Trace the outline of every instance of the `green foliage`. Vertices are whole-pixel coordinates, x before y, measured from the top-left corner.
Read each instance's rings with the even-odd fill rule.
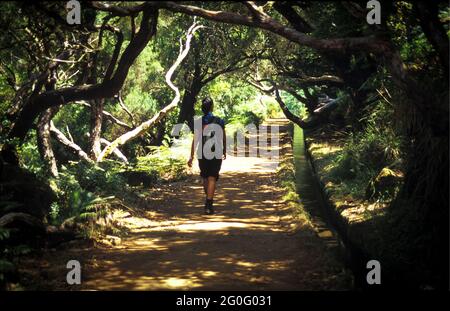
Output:
[[[8,239],[10,235],[10,233],[8,229],[1,227],[0,228],[0,241]]]
[[[366,126],[364,130],[356,133],[349,133],[345,141],[344,148],[335,156],[330,175],[339,182],[343,182],[345,188],[344,192],[350,193],[357,197],[362,197],[369,182],[373,178],[380,172],[382,168],[387,167],[402,169],[402,160],[404,157],[404,138],[393,123],[394,117],[394,109],[390,104],[384,101],[380,101],[367,113],[366,122]]]
[[[90,113],[90,108],[80,105],[64,105],[58,112],[53,119],[55,126],[64,133],[67,137],[72,136],[77,144],[82,148],[85,149],[87,145],[87,138],[86,133],[89,133]],[[70,159],[74,160],[78,159],[70,153],[63,147],[59,144],[55,143],[54,145],[55,153],[60,154],[58,155],[64,155],[64,160]],[[70,136],[68,131],[70,131]],[[62,157],[58,157],[61,159]]]
[[[232,77],[226,79],[222,77],[223,78],[218,78],[205,87],[203,95],[207,95],[213,98],[215,103],[214,112],[217,115],[225,119],[226,123],[234,116],[238,117],[241,112],[248,111],[254,111],[257,113],[263,112],[261,106],[257,101],[257,93],[254,88],[244,84],[237,79]],[[197,106],[197,114],[201,114],[200,105]]]
[[[425,59],[431,56],[433,48],[428,42],[419,24],[414,21],[411,13],[413,12],[413,6],[411,3],[403,2],[399,2],[395,4],[394,10],[399,14],[389,17],[387,23],[393,33],[393,39],[400,47],[400,54],[403,60],[407,63],[409,63],[417,68],[422,62],[421,60]]]
[[[267,118],[275,118],[282,117],[282,112],[280,107],[278,103],[274,99],[269,97],[270,100],[265,100],[264,103],[265,103],[266,115]]]
[[[86,190],[81,187],[78,181],[72,173],[64,168],[59,172],[59,176],[56,182],[58,190],[58,202],[53,203],[51,207],[51,219],[53,224],[61,224],[66,218],[75,217],[83,213],[84,209],[88,202],[95,197],[93,193]]]
[[[243,86],[238,84],[234,85],[228,82],[219,82],[209,89],[213,95],[217,94],[215,98],[218,98],[218,104],[216,109],[218,112],[217,114],[223,116],[228,128],[228,124],[238,124],[242,126],[253,124],[257,126],[267,117],[268,111],[268,107],[261,104],[261,98],[259,94],[255,93],[255,91],[247,86]],[[274,107],[270,105],[271,113],[274,111]]]
[[[256,125],[254,126],[259,126],[263,118],[263,115],[259,113],[258,114],[252,111],[248,110],[244,110],[239,114],[237,114],[230,118],[229,121],[232,124],[239,124],[245,126],[251,124]]]
[[[306,108],[304,104],[296,99],[292,95],[287,92],[285,92],[281,91],[280,94],[282,97],[287,107],[293,114],[298,116],[304,119],[307,115]],[[301,90],[300,95],[304,96],[303,91],[302,92]]]
[[[131,87],[129,92],[124,99],[124,101],[127,105],[127,106],[134,115],[139,114],[145,114],[147,118],[151,115],[157,112],[159,105],[157,101],[148,93],[144,92],[137,86]]]
[[[121,167],[121,163],[113,162],[110,161],[106,168],[88,163],[84,162],[73,164],[72,168],[75,176],[83,188],[93,192],[98,193],[104,192],[109,193],[119,192],[124,188],[125,184],[124,180],[118,175],[116,170],[112,167],[111,163],[115,163],[117,166]]]
[[[39,154],[38,148],[35,142],[36,140],[36,132],[32,131],[30,134],[30,139],[17,148],[18,154],[21,160],[21,165],[26,169],[41,177],[45,176],[44,165]]]
[[[164,145],[160,146],[150,147],[151,153],[144,157],[138,157],[133,170],[137,172],[144,172],[150,176],[162,181],[167,180],[173,181],[185,178],[187,174],[186,162],[186,158],[181,156],[173,155],[171,149],[167,146]]]
[[[82,221],[95,215],[100,216],[108,209],[111,202],[114,198],[111,194],[123,192],[126,187],[125,181],[115,169],[106,170],[100,167],[88,163],[78,162],[71,162],[68,166],[63,166],[58,177],[55,181],[58,197],[58,201],[52,204],[50,213],[51,219],[54,224],[58,224],[69,218],[74,217]]]
[[[107,197],[96,197],[86,202],[83,207],[82,211],[77,217],[81,220],[87,220],[94,219],[101,216],[106,216],[109,211],[110,211],[110,207],[112,202],[115,198],[115,196],[109,196]]]
[[[292,214],[296,219],[303,229],[312,229],[311,214],[307,211],[302,203],[299,195],[297,191],[296,175],[295,170],[294,158],[288,155],[290,153],[283,153],[282,155],[280,164],[277,170],[277,180],[280,185],[284,191],[283,200],[290,209]]]

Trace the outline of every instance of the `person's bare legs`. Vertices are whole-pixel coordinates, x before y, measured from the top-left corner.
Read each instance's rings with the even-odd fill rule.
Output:
[[[209,176],[207,180],[207,199],[213,200],[216,184],[216,178],[212,176]]]
[[[208,180],[207,178],[203,178],[203,186],[205,195],[207,195],[208,184]]]
[[[216,184],[216,178],[212,176],[210,176],[206,179],[204,179],[204,184],[206,195],[205,210],[206,214],[210,215],[214,213],[213,206],[213,200]],[[206,183],[206,188],[205,186]]]

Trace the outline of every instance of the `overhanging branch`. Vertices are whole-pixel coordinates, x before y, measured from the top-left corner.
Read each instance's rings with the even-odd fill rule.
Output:
[[[128,129],[132,129],[132,127],[126,123],[118,119],[110,113],[107,111],[103,110],[102,113],[105,118],[109,121],[120,126]],[[90,107],[92,106],[90,104],[84,101],[78,101],[80,102],[75,102],[87,107],[91,108]]]
[[[65,146],[72,152],[78,156],[81,159],[87,162],[92,163],[94,162],[89,158],[89,157],[86,152],[83,151],[80,146],[79,146],[72,141],[67,138],[61,131],[56,128],[53,122],[54,121],[50,121],[50,129],[51,133],[53,133],[57,141],[58,141]]]
[[[156,31],[157,15],[157,11],[152,8],[147,8],[143,13],[140,30],[139,30],[120,57],[114,76],[110,79],[99,84],[91,85],[74,86],[53,91],[44,92],[33,98],[30,98],[17,119],[9,135],[10,138],[18,138],[22,141],[31,127],[33,122],[38,114],[42,111],[53,106],[64,105],[80,100],[92,100],[112,97],[118,93],[124,82],[128,73],[130,67],[136,58],[145,47]]]
[[[389,43],[373,36],[340,38],[332,39],[324,39],[316,38],[294,29],[286,26],[280,23],[258,8],[253,2],[249,1],[245,2],[246,7],[252,12],[251,16],[225,11],[214,11],[195,6],[182,4],[170,1],[149,1],[136,6],[122,7],[108,5],[98,2],[92,2],[94,8],[100,10],[110,12],[119,16],[127,16],[146,9],[150,6],[156,8],[160,8],[193,16],[199,16],[212,21],[261,28],[279,35],[293,42],[319,50],[328,51],[340,51],[338,52],[353,51],[358,52],[362,50],[378,53],[391,52],[391,47]]]
[[[309,120],[304,120],[293,114],[288,108],[282,99],[279,93],[279,88],[277,84],[273,80],[269,79],[264,79],[256,81],[249,80],[248,78],[247,82],[261,91],[269,95],[275,95],[275,98],[287,119],[298,125],[302,128],[310,128],[316,126],[318,123],[318,119],[319,119],[316,115],[312,115]],[[264,86],[261,82],[266,81],[270,83],[271,87]]]
[[[186,41],[184,48],[181,44],[180,53],[176,60],[166,74],[165,77],[166,82],[171,89],[175,92],[175,96],[169,105],[165,107],[153,116],[151,119],[144,122],[134,129],[124,134],[115,140],[105,148],[102,151],[96,161],[100,162],[107,157],[119,146],[141,135],[167,115],[170,111],[177,107],[179,101],[181,96],[178,88],[173,83],[171,80],[173,74],[177,68],[188,54],[192,37],[197,30],[203,27],[198,25],[194,22],[192,26],[187,30]]]

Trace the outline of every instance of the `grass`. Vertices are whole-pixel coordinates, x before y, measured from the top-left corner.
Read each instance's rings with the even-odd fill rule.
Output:
[[[302,229],[313,229],[313,225],[311,221],[311,217],[304,207],[301,203],[296,184],[295,171],[294,159],[292,155],[292,150],[291,141],[282,143],[280,162],[277,172],[277,177],[279,182],[285,193],[282,198],[292,212],[292,216]]]

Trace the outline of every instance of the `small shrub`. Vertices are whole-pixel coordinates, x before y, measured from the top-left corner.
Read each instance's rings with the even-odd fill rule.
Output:
[[[182,179],[187,176],[186,159],[179,155],[173,155],[171,150],[168,146],[151,147],[152,152],[144,157],[138,157],[134,170],[140,172],[146,172],[151,178],[158,177],[158,180],[173,181]]]

